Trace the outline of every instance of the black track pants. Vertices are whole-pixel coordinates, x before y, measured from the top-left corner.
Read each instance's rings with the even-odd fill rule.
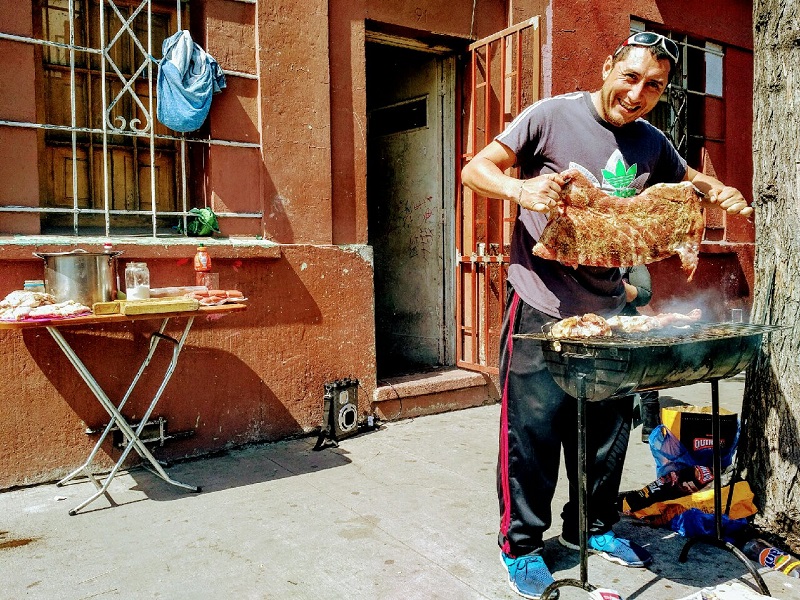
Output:
[[[517,556],[539,550],[543,547],[543,535],[551,523],[551,506],[557,482],[561,451],[563,446],[569,483],[569,500],[562,512],[564,536],[571,541],[578,541],[577,401],[563,392],[547,370],[539,341],[514,339],[512,334],[540,332],[542,324],[555,319],[525,304],[510,286],[500,343],[500,381],[502,396],[497,484],[501,518],[499,542],[506,555]],[[632,397],[587,403],[588,438],[587,443],[588,519],[590,535],[607,532],[619,519],[616,504],[629,437],[633,405]]]

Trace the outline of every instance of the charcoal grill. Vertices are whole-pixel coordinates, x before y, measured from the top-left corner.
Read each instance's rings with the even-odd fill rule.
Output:
[[[740,559],[752,575],[764,595],[770,596],[768,588],[750,560],[737,548],[724,540],[722,535],[720,434],[719,429],[719,380],[738,374],[749,365],[760,345],[763,335],[780,327],[766,325],[704,322],[664,328],[656,331],[585,338],[553,338],[548,324],[541,333],[514,335],[514,339],[524,343],[528,341],[541,344],[548,369],[561,389],[578,400],[578,491],[580,546],[580,580],[570,579],[557,580],[544,591],[541,600],[548,600],[555,589],[565,586],[579,587],[591,593],[596,588],[588,582],[587,555],[587,529],[586,424],[585,405],[587,401],[597,401],[633,393],[707,382],[711,383],[714,487],[714,502],[716,534],[713,538],[690,538],[683,548],[679,560],[685,563],[690,549],[695,543],[704,542],[730,551]]]

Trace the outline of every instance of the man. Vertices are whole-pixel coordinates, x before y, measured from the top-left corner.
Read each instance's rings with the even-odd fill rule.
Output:
[[[565,455],[570,494],[562,513],[563,527],[559,541],[568,547],[578,549],[576,402],[559,388],[547,370],[538,343],[514,343],[512,334],[539,331],[543,322],[592,312],[609,317],[619,313],[626,301],[620,268],[570,267],[536,257],[531,253],[565,182],[559,173],[574,166],[607,191],[625,198],[655,183],[689,180],[708,196],[706,201],[737,215],[753,212],[739,191],[688,167],[662,133],[640,118],[652,110],[665,90],[678,58],[677,44],[650,31],[630,36],[602,65],[603,87],[591,93],[577,92],[543,100],[525,109],[506,129],[467,164],[462,173],[463,183],[481,195],[520,204],[511,243],[507,301],[501,340],[500,369],[502,396],[498,489],[501,518],[499,541],[511,588],[524,597],[536,599],[553,579],[542,557],[544,531],[548,529],[562,446]],[[588,404],[588,497],[589,551],[624,565],[641,568],[651,561],[650,555],[635,543],[616,537],[611,527],[620,519],[615,506],[631,424],[632,399],[599,401]],[[630,177],[605,179],[604,174],[616,174],[620,163]],[[503,174],[514,165],[520,168],[521,180]]]

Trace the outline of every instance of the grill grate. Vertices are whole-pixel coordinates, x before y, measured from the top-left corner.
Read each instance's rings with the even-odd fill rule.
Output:
[[[615,333],[611,336],[577,337],[553,337],[546,332],[529,334],[520,334],[514,337],[521,337],[529,339],[565,342],[590,346],[624,346],[633,347],[656,346],[668,346],[721,339],[755,335],[761,335],[767,332],[779,330],[781,326],[751,324],[702,322],[679,326],[669,326],[659,330],[637,333]]]

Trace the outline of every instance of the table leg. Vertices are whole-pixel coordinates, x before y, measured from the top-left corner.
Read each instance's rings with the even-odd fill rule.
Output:
[[[163,334],[169,318],[164,319],[158,332],[152,334],[149,352],[118,407],[110,400],[69,344],[55,327],[46,327],[51,335],[105,409],[111,417],[111,421],[106,427],[101,438],[95,445],[86,463],[58,483],[61,485],[83,471],[98,488],[97,493],[68,512],[72,515],[105,493],[108,487],[132,449],[136,449],[137,453],[152,465],[153,472],[168,483],[194,491],[200,491],[201,488],[179,482],[169,477],[160,464],[139,438],[142,430],[154,409],[173,373],[180,353],[193,323],[194,317],[189,317],[180,339],[176,340]],[[133,430],[121,413],[122,408],[152,357],[161,338],[174,343],[173,354],[162,381],[137,429]],[[88,467],[103,441],[115,423],[128,441],[124,451],[101,485],[91,473]]]
[[[104,441],[113,428],[117,421],[115,414],[121,412],[141,376],[150,362],[158,345],[159,337],[151,337],[148,353],[122,399],[116,407],[116,411],[110,412],[111,418],[91,452],[83,464],[57,483],[57,486],[62,486],[80,474],[86,475],[95,485],[99,489],[101,485],[90,471],[89,467]],[[52,328],[50,332],[58,344],[82,376],[85,372],[75,364],[73,358],[77,359],[68,344],[56,329]],[[92,379],[92,382],[86,381],[90,388],[97,396],[98,385]],[[164,319],[157,333],[163,334],[169,319]],[[101,397],[97,397],[108,411]]]

